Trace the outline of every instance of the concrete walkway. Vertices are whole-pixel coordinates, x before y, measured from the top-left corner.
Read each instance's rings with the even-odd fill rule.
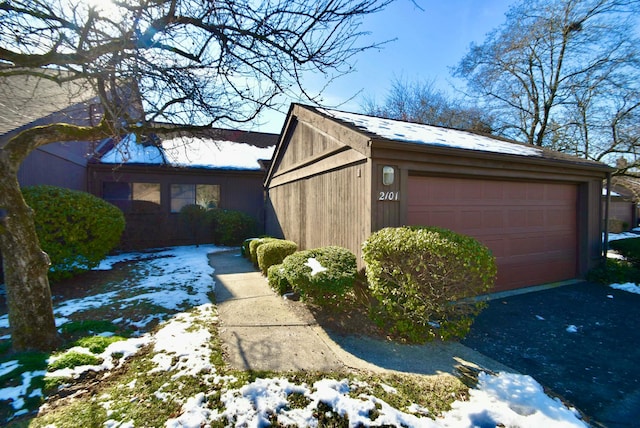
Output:
[[[447,373],[456,374],[456,366],[463,365],[494,371],[515,371],[491,359],[456,342],[442,343],[431,343],[424,345],[404,345],[366,337],[352,336],[346,337],[331,335],[318,325],[309,311],[301,303],[287,301],[271,290],[265,278],[238,251],[209,254],[210,264],[214,268],[215,292],[220,322],[220,334],[227,363],[234,368],[244,370],[303,371],[367,370],[375,372],[394,371],[432,375]]]

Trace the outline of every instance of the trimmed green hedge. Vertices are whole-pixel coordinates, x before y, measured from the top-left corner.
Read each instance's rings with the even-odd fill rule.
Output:
[[[241,211],[218,209],[207,210],[207,214],[211,225],[213,242],[217,245],[230,246],[240,246],[248,238],[257,234],[258,228],[257,220],[253,217]]]
[[[614,240],[609,242],[609,248],[616,251],[620,254],[630,263],[635,267],[640,268],[640,238],[629,238],[625,239]]]
[[[383,229],[371,235],[363,245],[363,254],[370,291],[378,302],[372,311],[372,317],[382,327],[412,342],[422,342],[438,337],[444,339],[464,337],[469,331],[473,318],[484,305],[472,298],[488,291],[494,284],[496,273],[495,260],[488,249],[472,238],[443,229],[431,227],[402,227]]]
[[[282,264],[282,268],[289,284],[304,298],[322,306],[331,304],[336,298],[344,294],[353,287],[356,279],[357,271],[356,256],[345,248],[334,246],[329,246],[310,250],[300,251],[286,257]]]
[[[246,213],[239,211],[219,209],[218,208],[208,209],[196,204],[190,204],[183,207],[180,211],[180,217],[182,222],[189,232],[195,244],[206,242],[212,242],[216,245],[227,246],[241,246],[247,238],[256,234],[258,228],[256,219]]]
[[[188,230],[189,234],[193,240],[193,242],[197,245],[209,239],[209,231],[211,227],[208,212],[204,207],[196,204],[190,204],[182,207],[179,212],[180,220]]]
[[[269,267],[267,272],[268,282],[271,288],[279,294],[282,295],[291,290],[291,286],[288,281],[282,264],[277,264]]]
[[[52,264],[49,273],[50,280],[55,281],[89,270],[97,265],[111,250],[117,246],[125,226],[124,214],[116,207],[103,200],[88,193],[51,186],[35,186],[21,189],[27,203],[35,212],[35,225],[42,249],[49,255]]]
[[[258,266],[264,275],[267,275],[268,270],[272,265],[281,264],[286,257],[296,252],[298,247],[296,243],[292,241],[278,239],[270,241],[258,246],[256,251],[257,255],[257,260]]]
[[[261,238],[257,238],[249,241],[249,258],[256,267],[258,266],[258,258],[257,251],[260,246],[268,242],[276,240],[276,238],[268,237],[263,237]]]

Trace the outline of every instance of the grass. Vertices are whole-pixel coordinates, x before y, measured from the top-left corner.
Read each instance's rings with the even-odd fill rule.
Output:
[[[29,386],[29,391],[41,388],[46,394],[45,399],[34,397],[28,405],[33,413],[10,420],[13,411],[10,403],[0,402],[0,425],[39,427],[54,425],[59,428],[70,427],[103,427],[108,420],[132,422],[134,426],[156,427],[165,425],[168,420],[181,414],[182,405],[190,398],[203,391],[211,409],[221,412],[225,410],[221,398],[225,391],[238,388],[259,378],[285,378],[294,384],[309,387],[321,379],[349,380],[352,387],[349,395],[354,398],[373,395],[399,409],[405,410],[412,403],[429,410],[432,417],[450,409],[451,402],[467,395],[468,389],[461,381],[451,375],[425,376],[393,373],[383,374],[343,371],[329,373],[291,372],[286,373],[231,370],[225,365],[222,346],[218,333],[216,318],[195,317],[191,329],[204,329],[210,333],[210,361],[215,371],[194,376],[175,377],[172,371],[151,371],[156,365],[153,360],[154,354],[150,347],[145,347],[115,370],[105,374],[88,373],[77,379],[36,376]],[[132,336],[134,332],[124,331],[116,324],[102,320],[103,308],[74,314],[73,319],[60,329],[64,343],[51,364],[47,362],[52,355],[40,353],[11,354],[9,340],[0,341],[0,363],[17,359],[19,363],[13,370],[0,376],[0,387],[22,383],[22,373],[52,371],[60,368],[102,363],[96,355],[102,353],[111,343]],[[99,276],[93,272],[71,282],[84,285],[72,293],[67,289],[62,300],[80,298],[83,294],[92,295],[113,290],[136,279],[138,271],[135,264],[115,271],[102,272]],[[140,303],[120,310],[118,316],[141,320],[156,314],[162,309],[150,304]],[[350,421],[321,404],[316,411],[320,426],[347,427]],[[301,393],[291,393],[288,398],[288,408],[305,408],[311,401]],[[65,352],[75,346],[86,348],[92,355],[75,351]],[[146,325],[139,333],[156,328],[157,321]],[[212,422],[211,426],[226,426],[228,421],[221,420]],[[273,426],[278,426],[276,415],[271,415]],[[166,318],[171,314],[159,314]]]

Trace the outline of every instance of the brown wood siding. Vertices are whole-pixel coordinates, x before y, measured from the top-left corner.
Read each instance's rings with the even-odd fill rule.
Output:
[[[294,132],[287,146],[286,152],[280,161],[277,173],[281,174],[313,159],[318,159],[324,157],[325,155],[345,148],[344,144],[342,144],[334,138],[322,133],[318,133],[313,127],[303,122],[296,122]]]
[[[371,229],[370,219],[371,215],[368,200],[370,192],[366,161],[339,169],[270,188],[267,218],[267,234],[292,240],[297,243],[300,249],[308,249],[332,245],[342,246],[354,252],[360,261],[362,242],[369,236]]]
[[[409,177],[409,197],[408,224],[444,227],[476,238],[490,249],[496,258],[498,266],[497,291],[569,279],[576,277],[577,259],[577,215],[576,211],[578,188],[573,184],[505,181],[436,177]]]
[[[625,223],[626,229],[627,230],[636,226],[634,224],[634,218],[635,204],[631,201],[625,200],[620,197],[612,197],[609,209],[609,220],[617,220]]]

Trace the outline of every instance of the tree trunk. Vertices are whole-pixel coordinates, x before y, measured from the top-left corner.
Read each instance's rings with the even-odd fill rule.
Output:
[[[59,341],[54,319],[50,289],[47,274],[50,264],[49,257],[40,247],[33,219],[33,213],[24,200],[15,174],[0,159],[0,251],[2,251],[8,311],[13,347],[14,351],[34,350],[49,351],[54,349]]]

